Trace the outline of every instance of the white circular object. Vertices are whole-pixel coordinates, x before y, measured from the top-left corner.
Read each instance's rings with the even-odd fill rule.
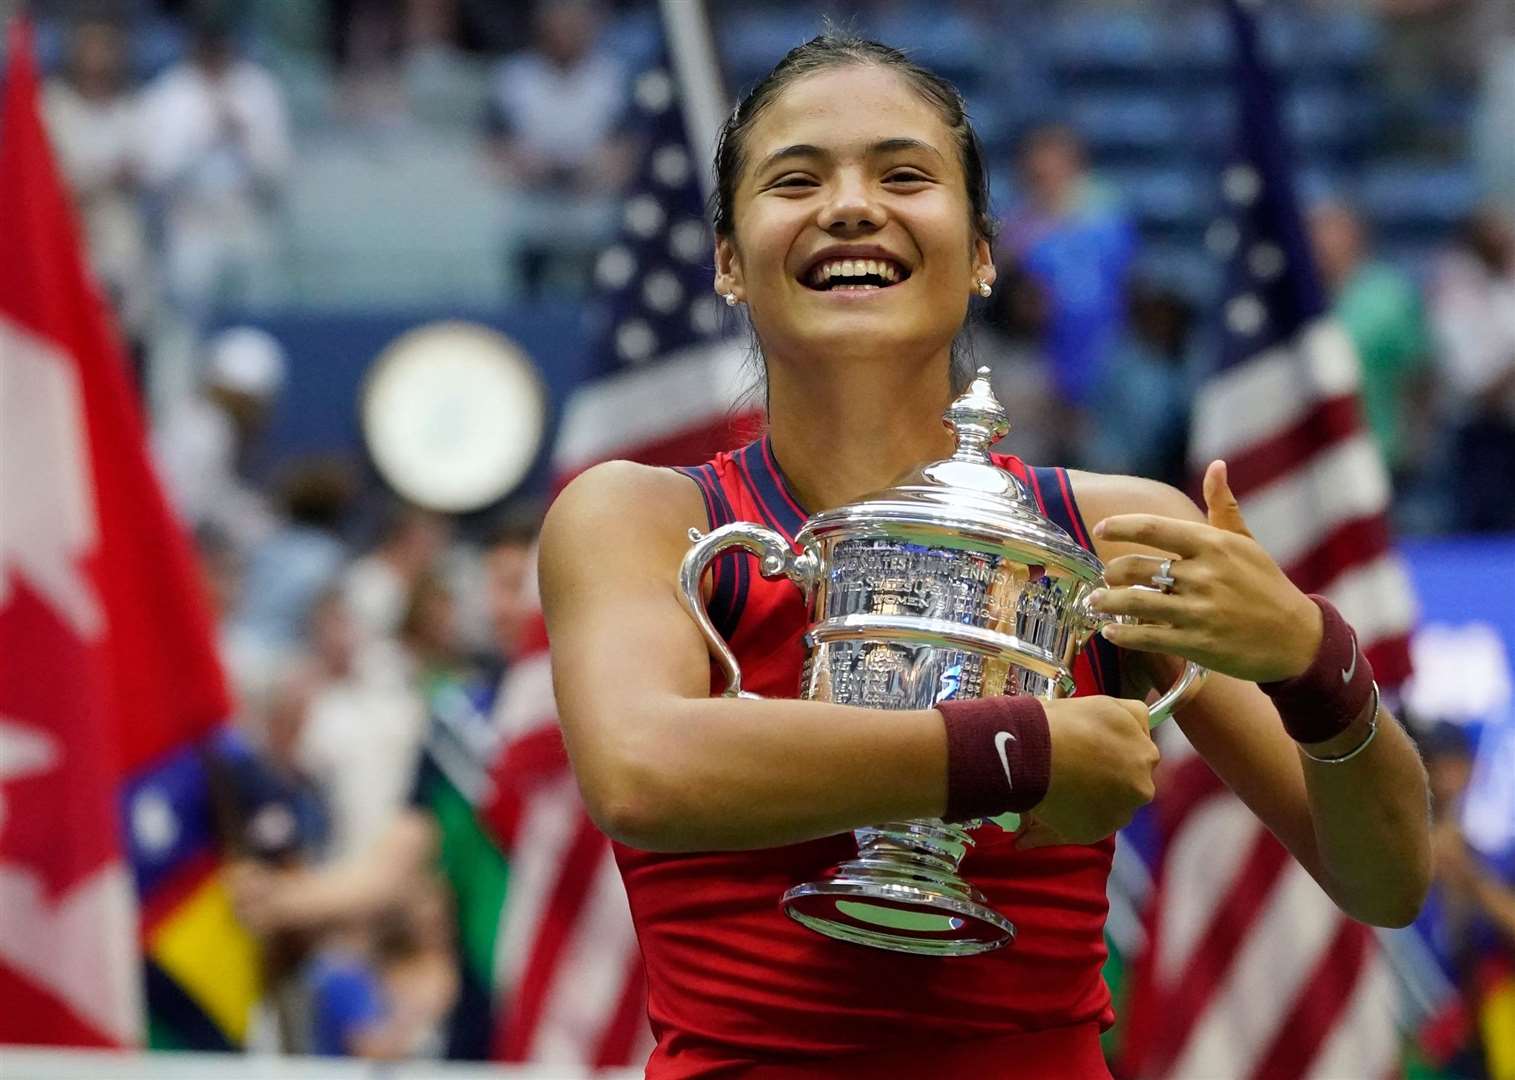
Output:
[[[140,791],[133,800],[130,813],[132,832],[138,846],[151,856],[161,856],[170,850],[178,840],[180,832],[180,823],[171,803],[163,792],[153,787],[147,787]]]
[[[450,513],[474,511],[504,497],[524,479],[537,455],[545,428],[546,396],[536,369],[519,346],[498,332],[476,324],[452,321],[423,326],[399,337],[380,354],[366,378],[361,401],[361,419],[366,444],[381,475],[402,496],[427,509]]]

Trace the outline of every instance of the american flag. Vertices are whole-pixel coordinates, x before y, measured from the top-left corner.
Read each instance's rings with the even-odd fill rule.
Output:
[[[559,485],[597,462],[620,457],[652,464],[696,464],[741,441],[752,413],[735,406],[749,382],[744,350],[729,332],[725,307],[713,293],[713,243],[703,199],[708,133],[691,134],[688,103],[673,67],[662,62],[637,76],[632,96],[645,146],[639,172],[626,196],[619,239],[601,254],[595,267],[597,367],[567,405],[553,457]],[[502,714],[508,743],[495,777],[499,791],[512,792],[510,882],[504,918],[500,1057],[507,1061],[605,1066],[641,1063],[652,1047],[645,1014],[644,978],[625,893],[607,840],[589,819],[561,750],[545,634],[539,631],[508,677]],[[694,9],[687,4],[676,17],[691,18]]]
[[[1240,150],[1221,178],[1227,211],[1210,238],[1228,256],[1217,365],[1196,399],[1191,458],[1196,471],[1222,457],[1252,532],[1302,589],[1329,596],[1355,628],[1382,684],[1393,687],[1408,675],[1413,603],[1407,577],[1391,548],[1385,516],[1389,493],[1386,471],[1358,416],[1358,360],[1344,330],[1333,321],[1313,262],[1293,186],[1291,156],[1272,81],[1260,60],[1253,3],[1223,0],[1234,32]],[[1151,875],[1143,926],[1145,941],[1128,1007],[1127,1072],[1144,1078],[1241,1077],[1274,1080],[1308,1077],[1384,1077],[1397,1062],[1393,979],[1372,931],[1342,915],[1299,865],[1195,755],[1177,755],[1144,828],[1126,836],[1114,888]]]

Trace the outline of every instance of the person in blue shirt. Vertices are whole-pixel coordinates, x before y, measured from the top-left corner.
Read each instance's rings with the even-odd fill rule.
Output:
[[[1089,170],[1083,143],[1071,128],[1049,124],[1030,133],[1024,141],[1018,167],[1022,200],[1006,220],[1001,245],[1005,254],[1041,284],[1050,303],[1045,343],[1058,393],[1071,405],[1084,406],[1102,361],[1113,347],[1124,321],[1124,289],[1136,248],[1136,231],[1111,191],[1096,179]]]

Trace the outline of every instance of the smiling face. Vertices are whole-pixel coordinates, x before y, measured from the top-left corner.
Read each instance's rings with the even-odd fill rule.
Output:
[[[974,229],[961,152],[940,111],[901,75],[875,64],[847,64],[804,76],[784,89],[749,127],[741,143],[743,167],[731,195],[731,232],[717,240],[716,289],[746,303],[767,359],[783,364],[823,357],[940,356],[944,363],[979,279],[994,282],[988,241]]]

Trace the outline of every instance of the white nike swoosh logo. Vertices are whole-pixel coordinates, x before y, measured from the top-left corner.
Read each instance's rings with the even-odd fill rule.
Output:
[[[1356,644],[1354,640],[1354,652],[1350,666],[1340,672],[1341,678],[1344,684],[1349,684],[1355,672],[1357,665],[1359,653],[1355,646]]]
[[[1006,753],[1006,745],[1008,741],[1013,741],[1017,738],[1011,733],[1006,731],[1001,731],[994,737],[994,743],[1006,777],[1008,787],[1013,790],[1013,781]]]

